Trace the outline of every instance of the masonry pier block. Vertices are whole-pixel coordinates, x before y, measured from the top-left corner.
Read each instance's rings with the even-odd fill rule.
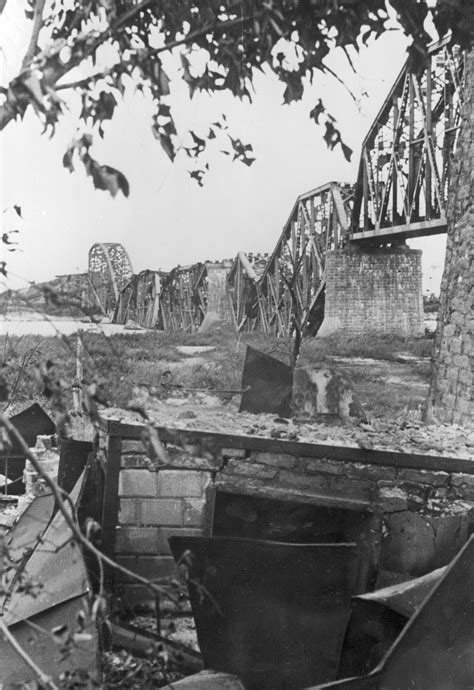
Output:
[[[326,263],[326,284],[325,317],[319,333],[324,336],[340,330],[355,334],[369,331],[383,333],[391,333],[407,336],[415,336],[424,334],[422,288],[421,251],[409,249],[405,244],[394,247],[382,247],[362,249],[353,246],[340,250],[328,251]]]
[[[228,326],[233,323],[229,297],[227,291],[227,278],[230,268],[230,262],[224,262],[220,263],[206,263],[208,287],[207,304],[207,309],[205,317],[201,325],[200,330],[205,331],[210,328],[215,324],[224,325]]]

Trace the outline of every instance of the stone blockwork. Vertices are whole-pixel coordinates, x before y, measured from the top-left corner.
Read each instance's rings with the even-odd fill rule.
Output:
[[[364,333],[371,331],[404,335],[420,335],[424,333],[423,317],[421,251],[409,249],[403,245],[398,247],[367,250],[352,248],[328,252],[326,260],[326,284],[325,317],[319,333],[325,335],[342,329],[350,333]]]
[[[199,535],[212,533],[214,509],[219,494],[245,497],[353,512],[355,525],[361,515],[369,515],[369,523],[354,537],[370,562],[362,576],[382,585],[420,575],[448,563],[467,539],[474,507],[474,474],[449,471],[450,459],[446,457],[445,470],[435,471],[379,463],[383,455],[371,450],[371,456],[379,462],[358,462],[314,456],[320,454],[316,445],[280,442],[272,442],[276,449],[269,452],[258,449],[260,439],[226,436],[224,442],[219,435],[195,431],[188,432],[185,444],[164,443],[170,459],[167,466],[157,466],[148,460],[139,439],[140,427],[136,427],[136,439],[122,438],[118,486],[119,502],[116,520],[114,554],[118,561],[133,571],[150,578],[163,578],[176,572],[167,539],[173,535]],[[150,598],[150,591],[120,576],[119,587],[125,602],[137,604]],[[115,425],[113,433],[120,436],[120,425]],[[104,437],[102,447],[108,444]]]
[[[441,289],[441,305],[438,322],[437,347],[431,397],[436,417],[443,420],[474,427],[474,135],[474,48],[466,54],[465,83],[462,108],[463,120],[451,172],[447,214],[448,228],[445,266]]]
[[[208,286],[208,294],[207,315],[212,315],[217,321],[229,324],[233,323],[229,297],[227,291],[227,278],[230,268],[230,262],[223,262],[218,264],[206,263]]]

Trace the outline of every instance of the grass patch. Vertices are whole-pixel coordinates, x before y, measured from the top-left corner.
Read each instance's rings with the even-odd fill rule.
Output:
[[[326,337],[320,337],[304,340],[299,361],[309,364],[316,364],[330,360],[334,357],[361,358],[367,358],[392,362],[398,362],[401,354],[407,354],[419,358],[430,357],[433,351],[434,339],[428,336],[408,338],[395,335],[381,335],[377,333],[368,333],[361,335],[348,335],[343,332],[338,332]]]
[[[138,384],[152,386],[159,391],[160,397],[167,397],[171,391],[162,387],[164,381],[184,389],[239,390],[247,344],[290,364],[291,341],[260,335],[239,335],[229,330],[189,335],[178,332],[143,331],[131,334],[115,334],[109,337],[97,334],[84,333],[84,381],[100,383],[111,406],[125,407],[133,395],[133,389]],[[398,357],[401,352],[420,358],[430,356],[433,344],[433,338],[407,338],[369,335],[349,337],[343,333],[328,337],[309,339],[303,342],[300,363],[311,366],[332,365],[349,375],[360,398],[370,415],[395,417],[418,412],[425,395],[423,384],[428,382],[430,370],[429,362],[417,360],[400,365]],[[37,375],[38,368],[48,360],[54,361],[61,380],[70,385],[76,377],[76,336],[28,336],[0,336],[0,355],[5,363],[4,374],[14,395],[8,413],[13,414],[37,400],[47,411],[50,403],[42,394]],[[177,345],[214,346],[215,350],[204,355],[196,362],[176,350]],[[377,359],[377,363],[358,364],[349,362],[334,362],[334,357]],[[386,381],[393,373],[403,377],[402,383],[392,384]],[[68,403],[72,408],[72,391],[67,389]]]

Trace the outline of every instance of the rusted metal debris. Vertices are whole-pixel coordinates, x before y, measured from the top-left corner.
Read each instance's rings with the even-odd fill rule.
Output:
[[[89,619],[87,601],[90,594],[90,586],[87,571],[81,549],[74,541],[71,530],[62,512],[58,512],[50,519],[53,509],[52,496],[41,496],[36,498],[18,522],[7,540],[12,556],[19,558],[11,576],[7,581],[7,594],[3,602],[2,621],[38,667],[47,675],[58,681],[62,674],[82,672],[98,679],[98,640],[94,622]],[[8,687],[15,683],[24,683],[35,680],[35,672],[6,640],[0,639],[0,685]],[[78,507],[86,475],[84,470],[69,497],[73,507]]]
[[[376,667],[399,636],[410,618],[418,609],[445,572],[445,567],[418,578],[354,597],[351,616],[343,648],[339,673],[340,678],[363,675],[368,673]]]
[[[72,491],[87,464],[89,457],[93,450],[93,446],[92,442],[75,440],[76,439],[61,438],[60,454],[58,470],[58,484],[62,489],[68,493]]]
[[[106,627],[110,635],[110,645],[123,648],[139,656],[149,657],[158,651],[165,651],[171,662],[179,667],[182,673],[197,673],[203,669],[203,660],[201,654],[193,649],[183,644],[138,628],[128,625],[119,625],[114,622],[108,622]]]
[[[30,447],[34,447],[38,435],[55,435],[56,429],[54,422],[41,407],[39,404],[35,403],[18,414],[11,417],[10,421],[21,435],[25,442]],[[15,438],[11,440],[13,448],[18,448],[19,445]]]
[[[472,585],[474,578],[474,535],[469,540],[447,569],[413,616],[381,663],[369,675],[323,685],[313,686],[311,690],[320,690],[327,688],[346,690],[397,690],[408,688],[419,690],[455,690],[474,687],[474,657],[472,650],[474,635],[474,592]]]
[[[10,420],[16,428],[29,447],[34,447],[38,436],[43,435],[48,436],[54,434],[56,430],[55,424],[37,402],[18,414],[11,417]],[[25,455],[17,440],[13,438],[9,440],[10,446],[0,451],[0,473],[10,480],[6,484],[6,492],[17,495],[23,493],[24,487],[22,481],[25,464]]]
[[[350,599],[357,571],[358,551],[354,544],[324,544],[292,545],[266,541],[223,537],[174,537],[169,540],[172,552],[180,567],[188,570],[190,595],[200,647],[206,667],[238,675],[248,690],[289,690],[336,678],[341,648],[350,612]]]
[[[445,566],[420,577],[400,583],[371,592],[357,596],[356,599],[365,602],[372,602],[388,608],[409,619],[419,608],[428,595],[441,579],[445,573],[448,566]]]
[[[242,378],[242,388],[243,392],[239,412],[266,413],[273,413],[284,418],[289,418],[291,414],[291,404],[293,380],[293,371],[291,367],[274,358],[251,347],[247,346]]]
[[[5,537],[5,543],[8,549],[9,555],[12,560],[18,561],[28,555],[40,539],[48,526],[53,513],[54,505],[54,496],[50,493],[38,496],[29,504],[16,523],[14,524]]]

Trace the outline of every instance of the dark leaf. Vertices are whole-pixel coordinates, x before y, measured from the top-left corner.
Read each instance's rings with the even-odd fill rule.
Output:
[[[12,239],[11,241],[9,235],[13,233],[11,232],[19,232],[17,231],[13,231],[9,232],[3,233],[2,238],[2,242],[7,245],[18,244],[17,242],[13,242]]]
[[[21,206],[15,204],[13,207],[19,217],[22,218],[22,211]]]
[[[197,170],[193,171],[189,171],[189,174],[192,179],[195,179],[200,187],[203,187],[203,178],[205,174],[205,170]]]
[[[352,149],[345,144],[341,141],[341,146],[344,156],[349,163],[351,161],[351,157],[353,152]]]
[[[107,165],[101,165],[94,161],[93,162],[90,169],[90,173],[93,179],[94,186],[98,189],[109,191],[114,198],[117,194],[121,190],[125,197],[128,197],[129,193],[129,185],[127,180],[121,172]]]
[[[174,161],[176,153],[172,142],[170,137],[163,133],[159,132],[159,137],[160,143],[163,149],[171,161]]]
[[[63,157],[63,166],[71,172],[75,171],[74,170],[73,159],[74,148],[70,147],[66,152]]]
[[[190,133],[194,141],[199,148],[203,149],[205,146],[205,141],[201,138],[197,136],[194,132],[190,130]]]
[[[158,77],[158,81],[161,93],[161,94],[165,96],[170,94],[170,81],[168,76],[160,65]]]
[[[96,117],[99,121],[108,120],[112,119],[113,115],[117,102],[113,94],[108,92],[102,91],[99,96],[98,100],[97,100],[95,109]]]
[[[314,120],[315,123],[319,124],[319,119],[320,117],[326,110],[323,104],[321,99],[320,98],[318,102],[309,113],[309,117]]]

